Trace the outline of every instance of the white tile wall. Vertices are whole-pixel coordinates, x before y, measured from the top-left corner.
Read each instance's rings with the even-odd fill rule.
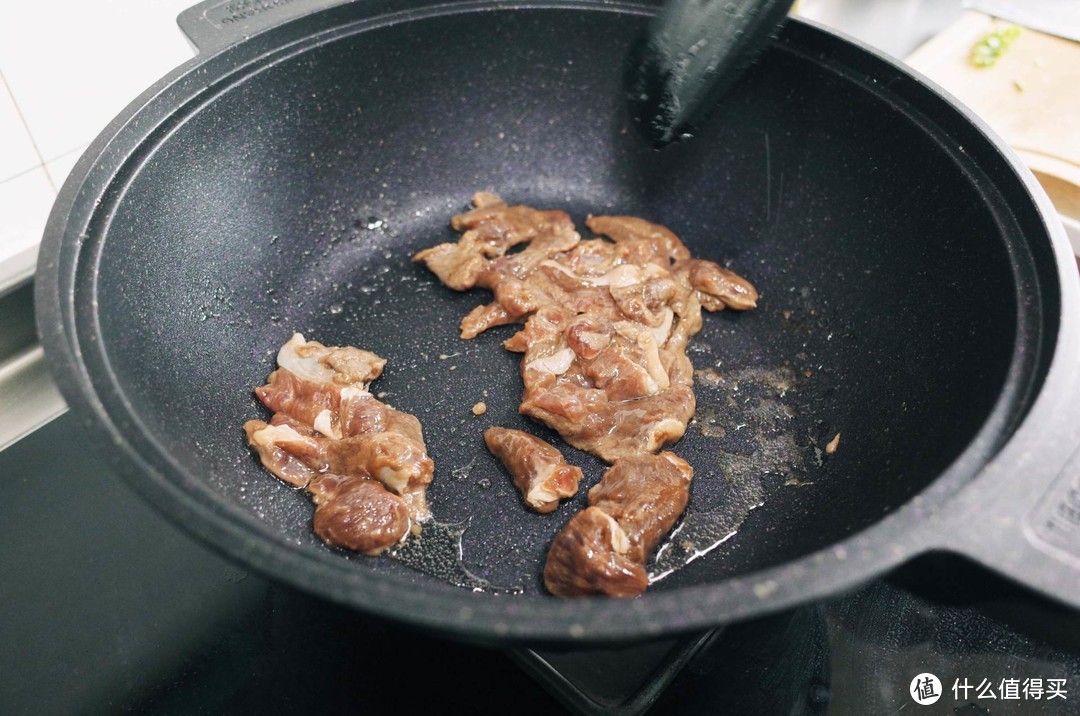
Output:
[[[25,125],[3,78],[0,73],[0,181],[11,178],[35,167],[39,164],[38,155],[28,130]]]
[[[36,166],[0,183],[0,245],[3,258],[9,258],[39,243],[44,223],[55,196],[55,191],[44,168]],[[1,284],[4,277],[0,276]]]
[[[86,147],[82,146],[77,149],[46,162],[45,168],[54,187],[58,190],[61,188],[68,175],[82,154]]]
[[[192,51],[176,25],[175,16],[197,0],[51,0],[47,2],[0,0],[0,275],[6,260],[39,242],[54,195],[88,143],[126,105],[157,79],[192,56]]]

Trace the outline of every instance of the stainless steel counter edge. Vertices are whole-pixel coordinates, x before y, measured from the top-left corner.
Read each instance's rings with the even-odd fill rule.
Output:
[[[0,451],[65,412],[67,407],[48,371],[43,350],[36,336],[31,280],[36,252],[35,247],[27,263],[23,254],[16,256],[19,261],[4,262],[0,276]]]

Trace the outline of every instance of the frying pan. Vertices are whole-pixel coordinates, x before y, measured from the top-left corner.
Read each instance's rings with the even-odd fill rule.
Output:
[[[620,88],[624,53],[656,8],[632,3],[553,0],[523,3],[367,0],[356,4],[203,4],[181,17],[202,53],[146,91],[87,150],[61,192],[47,226],[36,283],[39,326],[51,367],[69,404],[131,486],[180,526],[246,565],[337,602],[444,634],[488,642],[623,641],[692,630],[780,609],[849,589],[928,551],[956,552],[1074,607],[1080,606],[1077,469],[1080,439],[1078,281],[1066,239],[1044,194],[1011,152],[975,118],[925,81],[881,55],[812,25],[792,20],[690,141],[655,152],[636,134]],[[567,209],[579,224],[589,212],[639,215],[673,228],[699,256],[723,262],[755,282],[763,297],[756,311],[709,315],[690,353],[698,372],[698,416],[674,449],[696,467],[690,511],[723,518],[712,535],[672,547],[707,553],[658,581],[641,598],[559,600],[543,594],[539,576],[549,540],[583,503],[583,495],[548,516],[528,513],[480,438],[484,427],[498,424],[556,437],[517,415],[517,357],[500,349],[511,327],[462,342],[456,324],[484,295],[454,293],[409,259],[414,250],[453,238],[447,220],[479,189],[496,190],[512,203]],[[390,360],[374,390],[421,419],[437,474],[429,493],[437,520],[461,529],[462,569],[431,543],[425,572],[396,559],[362,557],[325,547],[310,532],[310,500],[264,473],[243,440],[242,422],[266,414],[251,393],[274,367],[273,353],[295,330],[327,344],[364,346]],[[591,485],[603,469],[598,460],[565,448]],[[489,408],[479,419],[469,409],[481,399]],[[839,432],[836,451],[822,449]]]

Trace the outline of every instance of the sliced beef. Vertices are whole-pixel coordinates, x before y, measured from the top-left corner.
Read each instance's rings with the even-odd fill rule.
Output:
[[[473,310],[461,322],[461,336],[467,340],[494,326],[519,323],[525,328],[503,344],[506,349],[522,353],[523,394],[519,411],[555,429],[568,443],[610,462],[629,456],[653,452],[680,439],[695,409],[691,368],[685,353],[690,338],[700,330],[702,310],[753,309],[758,295],[750,282],[713,262],[692,258],[688,249],[671,230],[637,217],[593,216],[586,221],[587,228],[603,238],[582,239],[565,213],[508,205],[496,195],[484,192],[474,196],[474,208],[451,219],[452,228],[462,232],[461,239],[418,252],[413,259],[425,264],[449,287],[459,291],[479,287],[492,291],[494,301]]]
[[[403,539],[410,527],[409,507],[402,498],[393,494],[376,480],[362,477],[349,477],[328,473],[318,477],[309,484],[308,489],[316,505],[313,523],[314,533],[326,543],[374,556]]]
[[[558,506],[560,499],[570,497],[576,494],[582,475],[580,468],[568,464],[560,451],[542,440],[522,431],[493,426],[484,433],[484,439],[488,448],[503,464],[510,474],[526,505],[540,513],[549,513]]]
[[[589,507],[573,517],[556,536],[549,550],[544,572],[544,585],[555,596],[583,596],[599,594],[616,597],[637,596],[649,586],[644,564],[661,539],[670,531],[684,511],[689,498],[689,488],[693,473],[691,466],[670,451],[656,455],[641,455],[618,459],[605,473],[600,482],[588,492]]]
[[[626,554],[631,545],[624,532],[612,518],[600,509],[589,507],[575,515],[556,536],[549,550],[543,576],[545,586],[552,595],[567,597],[574,596],[603,595],[615,597],[632,597],[644,591],[648,585],[648,577],[643,565],[629,558]]]
[[[683,513],[689,499],[689,489],[694,471],[687,462],[670,451],[656,455],[627,457],[616,462],[604,474],[600,482],[588,491],[589,504],[607,513],[621,526],[631,543],[627,554],[631,559],[644,564],[659,542],[672,528]]]
[[[249,442],[267,470],[290,485],[308,490],[317,506],[313,529],[327,543],[374,555],[407,536],[412,523],[430,518],[425,493],[435,467],[426,450],[420,423],[415,417],[386,405],[368,393],[369,383],[380,375],[386,361],[370,352],[350,347],[328,347],[295,334],[278,353],[278,367],[255,395],[274,413],[269,422],[250,420],[243,426]]]

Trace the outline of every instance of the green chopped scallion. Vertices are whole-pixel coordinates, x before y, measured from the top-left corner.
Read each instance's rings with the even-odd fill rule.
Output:
[[[1016,25],[1009,25],[985,35],[974,44],[971,51],[971,60],[974,65],[981,68],[990,67],[996,63],[1012,43],[1021,34],[1021,28]]]

